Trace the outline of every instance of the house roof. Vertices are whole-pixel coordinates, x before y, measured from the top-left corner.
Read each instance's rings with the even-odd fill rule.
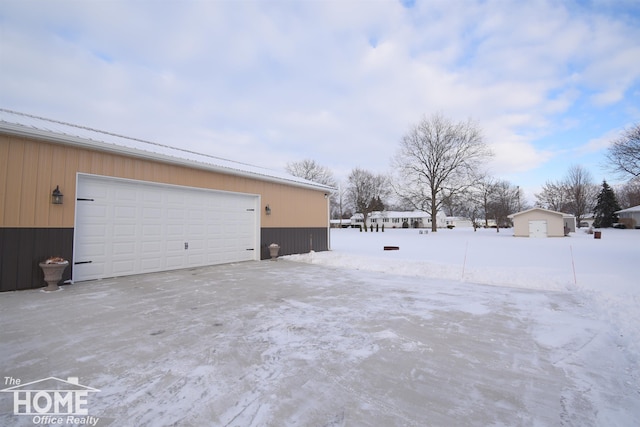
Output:
[[[431,214],[423,211],[375,211],[370,213],[369,218],[427,218],[431,218]],[[357,213],[352,216],[352,218],[361,218],[363,217],[362,213]],[[442,213],[438,212],[437,216],[441,217],[445,216]]]
[[[572,216],[572,215],[559,212],[542,208],[536,207],[534,208],[528,209],[523,211],[508,215],[507,217],[511,219],[517,216],[525,214],[530,212],[537,211],[544,212],[556,215],[559,215],[563,217]]]
[[[333,187],[317,183],[290,175],[284,172],[248,164],[176,147],[81,126],[0,108],[0,133],[41,139],[56,143],[109,152],[207,170],[232,175],[247,177],[329,192],[334,191]]]
[[[637,206],[636,206],[628,208],[621,210],[615,212],[616,214],[621,213],[640,212],[640,205],[639,205]]]

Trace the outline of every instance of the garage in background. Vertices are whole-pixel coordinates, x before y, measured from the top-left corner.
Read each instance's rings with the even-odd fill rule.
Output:
[[[575,231],[575,219],[573,216],[558,212],[540,208],[533,208],[524,211],[509,215],[508,218],[512,219],[514,226],[514,236],[519,237],[543,238],[548,237],[563,237],[571,231]]]

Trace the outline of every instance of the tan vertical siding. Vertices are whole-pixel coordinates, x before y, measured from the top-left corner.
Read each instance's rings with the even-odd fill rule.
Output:
[[[0,134],[0,203],[0,227],[74,227],[76,183],[77,172],[171,184],[261,195],[261,227],[326,227],[328,222],[327,202],[322,191],[308,189],[176,165],[143,159],[38,141]],[[51,205],[51,193],[57,184],[64,195],[64,205]],[[267,203],[272,207],[272,214],[267,216],[264,209]]]
[[[4,143],[0,143],[0,224],[4,224],[5,218],[5,208],[7,201],[7,188],[8,174],[9,148],[10,144],[8,142]]]
[[[29,144],[25,147],[24,154],[24,161],[22,165],[22,178],[21,185],[25,188],[33,189],[25,194],[21,194],[20,201],[20,219],[25,222],[34,223],[35,219],[35,212],[37,197],[36,187],[38,171],[38,147],[33,144]]]
[[[39,151],[37,161],[38,166],[37,175],[37,181],[35,193],[37,198],[35,202],[38,207],[35,210],[35,219],[34,223],[39,224],[47,223],[52,205],[48,203],[46,204],[38,204],[37,200],[48,197],[55,187],[51,187],[52,164],[51,159],[53,151],[51,145],[44,145]]]
[[[16,143],[10,143],[8,149],[7,170],[7,179],[4,184],[5,190],[5,197],[3,201],[5,223],[10,224],[18,224],[20,219],[22,175],[22,166],[24,162],[24,154],[23,145]]]

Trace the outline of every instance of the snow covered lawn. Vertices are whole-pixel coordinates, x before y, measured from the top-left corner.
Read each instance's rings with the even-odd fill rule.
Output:
[[[49,377],[78,377],[80,384],[100,389],[88,399],[89,414],[100,419],[98,425],[165,426],[489,426],[623,426],[640,425],[640,369],[638,363],[638,293],[635,277],[640,232],[633,230],[604,230],[602,240],[578,233],[569,238],[538,240],[512,238],[509,232],[448,230],[422,235],[415,230],[387,230],[383,235],[336,229],[332,233],[333,251],[286,257],[278,261],[251,262],[74,284],[52,294],[36,290],[0,294],[0,371],[3,378],[21,379],[23,383]],[[0,425],[37,425],[30,415],[13,415],[12,393],[0,393]],[[400,251],[382,251],[384,245],[400,245]]]
[[[447,279],[472,284],[484,284],[516,288],[569,292],[595,304],[601,316],[616,324],[623,335],[633,338],[630,343],[636,354],[640,353],[640,230],[604,229],[600,240],[582,230],[572,233],[568,237],[539,239],[514,238],[512,229],[480,229],[475,232],[470,228],[454,229],[442,229],[435,233],[411,229],[388,229],[384,232],[360,232],[356,229],[331,229],[332,251],[291,256],[287,259],[310,263],[428,278]],[[400,246],[400,251],[384,251],[383,246]]]

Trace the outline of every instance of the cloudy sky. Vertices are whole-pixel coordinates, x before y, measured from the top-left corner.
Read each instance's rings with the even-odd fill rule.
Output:
[[[282,170],[287,162],[310,158],[330,168],[340,180],[356,166],[378,173],[390,172],[390,158],[410,126],[426,115],[441,113],[454,120],[475,120],[495,153],[490,172],[524,188],[530,198],[546,180],[560,180],[573,163],[589,168],[595,180],[617,181],[601,167],[607,143],[626,127],[640,121],[640,3],[636,0],[553,0],[549,1],[435,0],[318,0],[314,1],[114,0],[0,0],[0,107]]]

